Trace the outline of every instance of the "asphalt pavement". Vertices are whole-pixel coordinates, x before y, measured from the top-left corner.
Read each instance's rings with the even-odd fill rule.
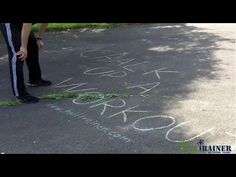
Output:
[[[179,154],[194,153],[199,147],[197,143],[202,139],[205,146],[231,146],[231,153],[235,153],[236,138],[235,101],[236,71],[235,50],[236,24],[186,24],[139,24],[126,27],[102,30],[96,29],[73,30],[60,32],[49,32],[44,35],[45,47],[40,52],[40,61],[44,78],[52,81],[53,85],[49,87],[33,88],[27,88],[32,95],[39,96],[46,94],[67,92],[78,93],[98,93],[102,94],[111,93],[120,94],[117,98],[103,98],[99,100],[83,101],[79,99],[43,100],[36,104],[25,104],[17,106],[0,107],[0,153],[10,154],[21,153],[27,154],[56,153],[82,154],[86,153],[149,154]],[[0,101],[15,100],[11,90],[6,49],[2,38],[0,38]],[[25,64],[25,83],[28,78],[27,68]]]

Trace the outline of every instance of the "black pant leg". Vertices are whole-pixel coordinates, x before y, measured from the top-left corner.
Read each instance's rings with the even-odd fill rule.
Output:
[[[1,31],[4,37],[5,41],[7,45],[9,60],[9,64],[11,83],[13,94],[17,97],[22,96],[26,94],[26,88],[24,83],[24,79],[23,68],[24,61],[21,61],[16,54],[19,50],[21,45],[21,29],[15,28],[17,27],[9,23],[4,23],[2,24],[1,25]]]
[[[28,46],[28,56],[26,60],[27,66],[28,66],[29,74],[29,82],[35,82],[41,80],[41,71],[39,61],[39,51],[35,37],[32,31],[29,37]]]

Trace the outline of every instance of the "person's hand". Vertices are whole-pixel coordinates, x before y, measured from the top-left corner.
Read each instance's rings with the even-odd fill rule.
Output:
[[[19,52],[18,50],[17,54],[19,57],[19,59],[24,60],[27,58],[28,54],[27,48],[21,46]]]
[[[39,49],[43,48],[44,46],[44,44],[42,40],[40,38],[38,41],[37,39],[37,44]]]

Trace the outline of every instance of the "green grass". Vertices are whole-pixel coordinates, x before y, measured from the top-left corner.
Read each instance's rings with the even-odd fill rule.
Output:
[[[97,100],[103,98],[103,95],[101,94],[89,93],[81,94],[73,93],[63,92],[65,93],[52,94],[44,95],[40,97],[40,99],[49,100],[58,100],[68,98],[74,98],[72,99],[78,98],[83,101],[92,100]]]
[[[171,96],[170,96],[162,96],[161,99],[166,100],[170,100],[175,98]]]
[[[65,92],[63,93],[53,94],[49,94],[41,96],[40,99],[49,100],[56,100],[68,98],[74,98],[72,99],[78,98],[82,101],[95,100],[101,99],[105,97],[106,98],[114,98],[119,96],[118,94],[114,93],[101,94],[97,93],[83,93],[85,94],[71,93]]]
[[[119,95],[115,93],[109,93],[105,95],[105,97],[112,98],[118,97]]]
[[[125,24],[117,23],[49,23],[48,26],[47,31],[56,31],[72,29],[88,28],[97,29],[104,29],[116,27],[121,26],[125,26]],[[39,24],[35,24],[34,26],[33,24],[33,31],[37,31],[39,27]]]
[[[23,104],[21,101],[2,101],[4,102],[0,102],[0,106],[17,106]]]
[[[103,98],[104,97],[103,94],[97,94],[99,93],[94,94],[96,93],[91,94],[87,93],[89,94],[84,93],[86,94],[79,94],[78,98],[82,101],[94,100],[98,100]]]
[[[44,95],[40,97],[40,99],[49,100],[57,100],[67,98],[77,98],[78,96],[78,94],[74,93],[70,93],[66,92],[64,93],[50,94]]]
[[[75,93],[64,92],[62,93],[56,93],[43,95],[39,97],[42,100],[53,100],[70,99],[79,99],[82,101],[94,100],[98,100],[104,98],[110,98],[123,97],[121,96],[126,97],[130,96],[130,94],[124,93],[125,94],[109,93],[105,94],[99,93],[85,93],[81,94]],[[18,101],[6,101],[0,102],[0,106],[17,106],[23,104],[22,102],[17,100]]]
[[[180,148],[180,149],[186,153],[191,154],[195,154],[200,153],[199,149],[197,147],[193,146],[192,146],[187,142],[181,142],[180,144],[179,142]]]

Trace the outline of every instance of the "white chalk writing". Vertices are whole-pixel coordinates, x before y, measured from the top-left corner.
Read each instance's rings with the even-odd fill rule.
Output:
[[[191,141],[209,132],[213,130],[214,128],[207,129],[207,130],[200,133],[191,138],[182,140],[173,140],[169,138],[169,136],[170,132],[171,132],[175,129],[182,126],[183,125],[184,125],[190,122],[191,121],[185,121],[187,122],[183,122],[177,125],[169,130],[168,131],[166,134],[166,136],[165,136],[167,140],[172,142],[176,142],[180,143],[181,142],[186,142]]]
[[[118,115],[122,114],[123,116],[124,124],[127,120],[127,116],[126,112],[133,112],[137,113],[144,112],[149,112],[151,111],[141,110],[131,110],[137,107],[139,106],[137,104],[136,106],[126,109],[114,114],[109,116],[108,118],[111,118]]]
[[[142,131],[148,131],[158,129],[162,129],[167,128],[173,125],[174,123],[175,125],[175,119],[173,117],[164,115],[152,115],[154,116],[149,116],[141,118],[135,121],[132,125],[134,129]],[[162,118],[166,119],[170,119],[173,121],[168,125],[163,126],[152,128],[138,128],[136,125],[138,122],[149,119],[155,119],[153,118],[158,118],[158,119]]]
[[[102,132],[107,135],[112,139],[118,140],[123,142],[125,143],[129,143],[134,142],[131,139],[125,136],[124,136],[117,132],[113,131],[109,128],[105,127],[100,123],[96,120],[95,120],[88,118],[87,117],[85,113],[77,113],[72,111],[74,110],[68,110],[66,109],[53,104],[47,104],[47,106],[55,111],[56,111],[76,119],[77,120],[81,120],[85,122],[86,124],[91,125],[101,132]]]
[[[63,91],[68,92],[77,92],[86,91],[95,90],[98,88],[87,88],[76,90],[73,89],[89,84],[87,83],[80,83],[65,85],[61,85],[63,84],[71,80],[72,80],[72,78],[68,78],[70,79],[67,79],[59,83],[54,85],[54,86],[52,87],[57,88],[72,87]]]
[[[120,99],[115,99],[107,101],[94,105],[90,106],[90,108],[93,108],[99,106],[104,106],[103,109],[103,110],[100,115],[103,115],[106,110],[107,107],[114,108],[121,108],[125,106],[126,104],[126,103],[123,99],[119,98]],[[107,103],[113,102],[118,100],[121,100],[122,104],[120,105],[113,105]]]
[[[127,87],[127,89],[136,88],[136,87],[139,88],[143,89],[145,91],[140,92],[140,94],[143,94],[148,92],[151,91],[151,90],[161,84],[159,83],[161,82],[154,82],[152,83],[142,84],[133,86]],[[145,86],[149,86],[150,85],[155,85],[150,88],[143,87]]]
[[[168,73],[178,73],[178,71],[162,71],[168,68],[162,68],[160,69],[159,69],[151,71],[144,73],[142,74],[145,75],[152,73],[155,73],[158,79],[160,80],[161,78],[159,73],[163,72]]]

